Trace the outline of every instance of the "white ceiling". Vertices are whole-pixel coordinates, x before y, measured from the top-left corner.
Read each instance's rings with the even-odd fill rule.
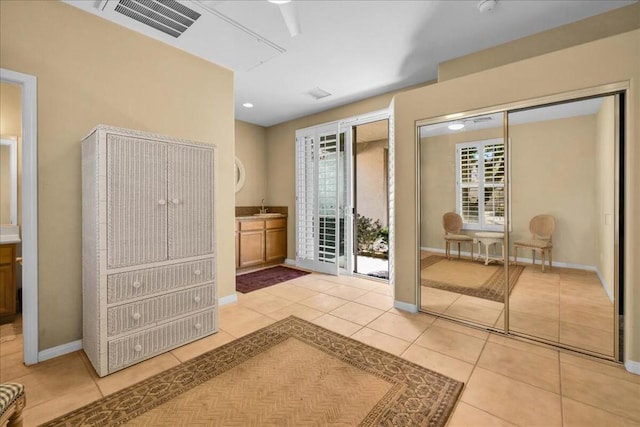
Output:
[[[235,74],[235,110],[237,119],[261,125],[268,126],[390,91],[432,80],[437,77],[437,65],[441,62],[633,3],[638,0],[500,0],[492,12],[480,13],[475,0],[417,1],[394,0],[320,1],[300,0],[293,3],[299,19],[301,34],[291,38],[278,6],[263,0],[239,1],[192,0],[180,2],[201,13],[201,17],[177,39],[109,10],[121,0],[62,0],[69,4],[234,70]],[[332,95],[316,101],[308,92],[319,87]],[[246,102],[254,103],[254,108],[248,109],[241,106]]]

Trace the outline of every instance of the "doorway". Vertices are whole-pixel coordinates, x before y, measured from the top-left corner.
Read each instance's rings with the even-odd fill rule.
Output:
[[[360,125],[353,126],[353,164],[354,236],[353,273],[388,280],[389,276],[389,207],[388,184],[389,120],[380,120]]]
[[[296,131],[296,264],[301,267],[329,274],[362,275],[366,277],[388,281],[389,275],[389,194],[390,182],[393,178],[389,173],[389,150],[391,141],[389,131],[390,111],[385,110],[377,112]]]
[[[19,93],[21,107],[16,113],[18,118],[21,122],[17,131],[10,131],[18,134],[21,141],[17,156],[21,161],[21,183],[20,188],[21,198],[16,209],[18,213],[16,222],[20,222],[19,231],[21,250],[22,313],[23,359],[25,364],[30,365],[40,362],[38,343],[38,266],[37,227],[38,222],[37,207],[37,81],[35,76],[0,68],[0,84],[9,85]]]

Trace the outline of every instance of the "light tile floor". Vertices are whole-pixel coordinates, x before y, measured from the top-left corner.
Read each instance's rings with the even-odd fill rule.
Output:
[[[27,406],[24,413],[25,426],[34,426],[142,380],[282,318],[292,314],[465,382],[463,393],[449,422],[448,426],[598,426],[640,426],[640,377],[627,372],[620,366],[585,358],[476,329],[425,314],[410,314],[393,308],[392,292],[387,284],[351,277],[335,277],[312,274],[238,297],[240,302],[220,308],[220,329],[218,333],[103,378],[98,378],[83,353],[79,351],[29,367],[22,365],[22,335],[10,340],[7,327],[0,328],[0,336],[8,340],[0,343],[0,381],[20,381],[27,386]]]

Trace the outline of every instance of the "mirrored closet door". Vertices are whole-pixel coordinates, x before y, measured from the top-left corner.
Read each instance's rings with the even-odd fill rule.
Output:
[[[514,263],[511,268],[518,271],[519,278],[509,300],[509,330],[532,337],[613,358],[615,354],[616,330],[615,252],[616,192],[616,95],[611,95],[508,112],[508,133],[510,141],[511,179],[511,226],[509,252]]]
[[[497,329],[503,329],[504,322],[505,278],[504,266],[505,174],[504,113],[496,113],[437,123],[419,127],[420,177],[420,263],[421,309],[427,311]]]
[[[621,94],[598,96],[485,114],[470,115],[444,121],[431,120],[418,127],[420,222],[420,306],[422,311],[618,361],[621,350],[619,327],[622,303],[619,243],[622,228],[619,215],[623,202],[620,198],[622,130]]]

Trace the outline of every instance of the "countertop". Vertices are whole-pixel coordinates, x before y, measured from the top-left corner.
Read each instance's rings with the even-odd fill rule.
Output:
[[[238,220],[259,220],[272,219],[285,218],[288,216],[285,214],[277,213],[273,213],[271,214],[263,215],[255,214],[257,215],[236,216],[235,219]]]

